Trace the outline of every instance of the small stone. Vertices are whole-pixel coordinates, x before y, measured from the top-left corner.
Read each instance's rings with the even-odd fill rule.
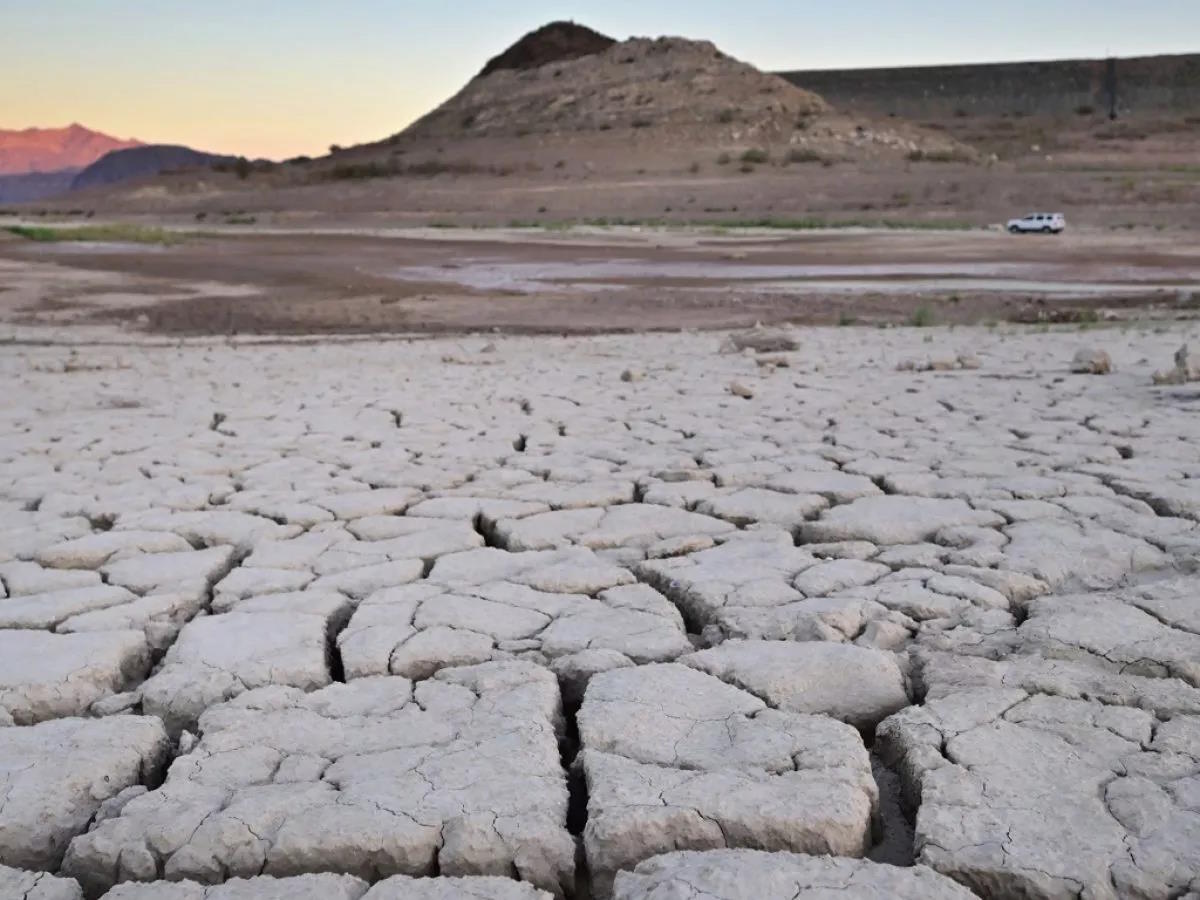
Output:
[[[95,702],[91,707],[90,712],[93,716],[100,717],[125,714],[129,713],[135,709],[141,701],[141,692],[135,690],[111,695]]]
[[[1174,368],[1163,372],[1155,372],[1153,376],[1153,382],[1158,385],[1174,385],[1183,384],[1193,381],[1200,381],[1200,364],[1193,363],[1191,359],[1188,344],[1183,344],[1174,356]]]
[[[179,755],[185,755],[191,752],[195,747],[199,740],[197,736],[190,731],[184,730],[179,737]]]
[[[1071,372],[1078,374],[1106,375],[1112,373],[1112,362],[1106,351],[1092,348],[1083,348],[1076,353],[1071,364]]]
[[[760,356],[755,360],[759,367],[771,369],[778,368],[789,368],[791,365],[791,358],[784,354],[773,354]]]
[[[726,342],[735,352],[750,350],[756,353],[777,353],[793,351],[799,349],[800,345],[798,339],[791,333],[781,330],[757,329],[731,335]]]
[[[752,399],[754,396],[754,390],[742,382],[738,381],[733,381],[729,387],[730,393],[744,399]]]

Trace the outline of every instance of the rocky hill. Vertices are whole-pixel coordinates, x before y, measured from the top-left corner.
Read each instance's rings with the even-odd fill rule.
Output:
[[[873,122],[840,114],[816,94],[724,54],[711,43],[677,38],[637,38],[605,45],[603,36],[551,26],[547,36],[535,32],[494,60],[458,94],[387,143],[402,147],[475,138],[536,138],[540,141],[623,134],[634,136],[630,151],[652,147],[734,147],[789,148],[796,153],[833,158],[910,154],[918,151],[969,154],[949,137],[892,122]]]
[[[110,152],[119,149],[141,146],[138,140],[122,140],[87,128],[77,123],[64,128],[52,129],[29,128],[20,130],[0,130],[0,175],[15,175],[37,172],[45,173],[86,167]]]

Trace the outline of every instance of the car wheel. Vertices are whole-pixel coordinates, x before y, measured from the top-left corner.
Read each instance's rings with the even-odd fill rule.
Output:
[[[1021,231],[1020,227],[1015,226],[1010,226],[1008,230],[1012,234],[1019,234]]]
[[[1046,234],[1050,234],[1053,230],[1051,228],[1047,226],[1042,229],[1042,233]]]

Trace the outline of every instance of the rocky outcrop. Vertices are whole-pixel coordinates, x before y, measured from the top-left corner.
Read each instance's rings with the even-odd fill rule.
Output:
[[[615,44],[615,40],[575,22],[553,22],[527,34],[506,50],[489,61],[480,73],[480,78],[502,70],[513,70],[522,71],[539,68],[550,64],[592,55],[605,51]]]

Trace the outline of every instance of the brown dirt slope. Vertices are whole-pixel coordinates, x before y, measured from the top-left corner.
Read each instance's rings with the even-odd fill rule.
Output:
[[[574,22],[558,21],[544,26],[528,34],[486,64],[479,77],[485,77],[499,70],[517,70],[522,71],[553,63],[601,53],[616,43],[614,39]]]

